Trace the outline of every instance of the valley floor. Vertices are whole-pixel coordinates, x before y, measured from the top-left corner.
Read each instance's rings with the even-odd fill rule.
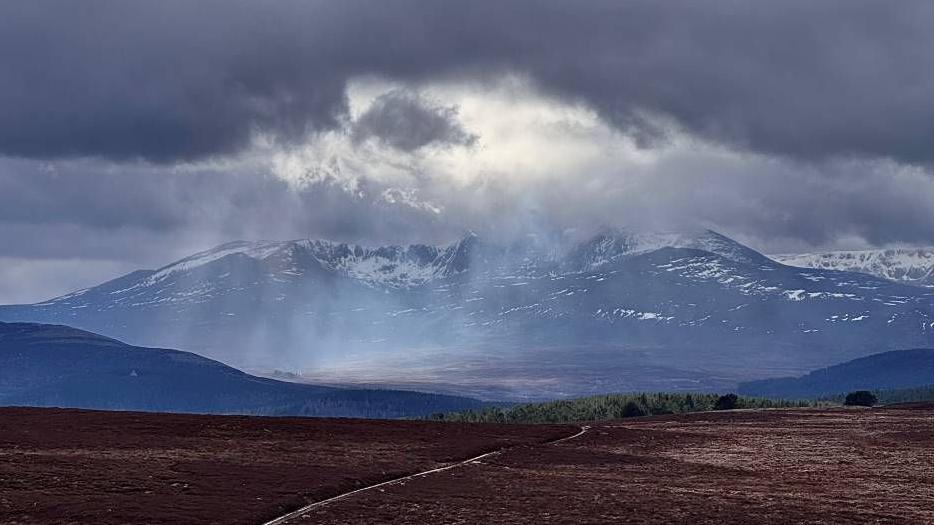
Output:
[[[642,418],[597,424],[575,439],[549,444],[544,442],[574,433],[576,427],[468,425],[441,423],[153,415],[29,409],[0,409],[0,523],[50,522],[257,523],[314,501],[406,473],[412,473],[508,445],[517,446],[465,466],[352,495],[297,517],[289,523],[688,523],[934,523],[934,405],[908,405],[870,409],[793,409],[719,412]]]

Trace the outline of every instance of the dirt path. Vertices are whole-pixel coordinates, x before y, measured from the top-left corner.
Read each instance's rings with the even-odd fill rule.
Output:
[[[880,523],[896,525],[934,522],[934,406],[868,409],[800,409],[721,412],[639,418],[596,425],[582,436],[559,446],[521,446],[472,466],[414,480],[385,491],[376,490],[308,512],[308,522],[335,525],[452,523],[544,524],[669,523],[715,524]]]
[[[424,471],[356,489],[327,499],[312,503],[294,511],[267,522],[263,525],[282,525],[301,517],[318,508],[350,497],[361,493],[384,487],[402,484],[408,481],[472,464],[485,458],[501,454],[516,445],[505,447],[445,466]],[[548,442],[542,445],[553,445],[572,440],[584,435],[591,427],[583,425],[577,433]]]
[[[523,426],[400,421],[154,414],[50,409],[0,408],[0,524],[63,524],[90,523],[105,525],[145,522],[153,525],[224,524],[259,524],[315,501],[407,474],[449,464],[490,451],[513,445],[533,445],[567,436],[578,429],[577,425]]]

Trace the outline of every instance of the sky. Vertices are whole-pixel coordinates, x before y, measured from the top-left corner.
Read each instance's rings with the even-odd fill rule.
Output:
[[[0,303],[36,302],[140,268],[154,268],[228,240],[320,238],[374,244],[451,241],[469,230],[501,242],[539,230],[584,236],[606,225],[658,230],[709,227],[767,253],[934,245],[934,4],[926,1],[631,1],[276,1],[37,1],[0,4]]]

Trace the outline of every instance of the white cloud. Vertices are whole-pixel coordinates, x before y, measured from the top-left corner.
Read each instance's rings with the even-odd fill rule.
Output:
[[[347,129],[321,133],[299,148],[270,150],[271,171],[298,191],[325,182],[361,199],[423,211],[442,223],[452,235],[469,228],[493,236],[513,237],[531,230],[577,231],[584,235],[606,224],[658,229],[705,226],[733,235],[765,251],[806,249],[812,247],[854,247],[895,242],[923,242],[933,232],[916,224],[934,218],[934,181],[926,170],[889,161],[840,159],[808,163],[744,152],[689,136],[665,120],[655,119],[652,126],[664,130],[666,139],[645,147],[607,123],[586,106],[573,104],[541,94],[529,80],[513,76],[495,83],[449,82],[408,86],[371,77],[354,82],[347,88],[351,120],[367,111],[368,105],[385,93],[408,88],[443,106],[456,108],[460,126],[478,137],[476,143],[451,147],[428,147],[406,152],[371,141],[354,144]],[[903,216],[916,218],[900,239],[886,239],[881,231]],[[877,198],[884,194],[906,205],[897,207]],[[419,241],[419,224],[412,224],[410,237]]]

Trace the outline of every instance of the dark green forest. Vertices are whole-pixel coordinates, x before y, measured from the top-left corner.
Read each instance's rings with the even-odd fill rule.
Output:
[[[902,389],[886,390],[872,390],[871,392],[876,396],[878,404],[885,405],[900,403],[929,402],[934,401],[934,385],[928,386]],[[835,404],[841,404],[846,396],[845,392],[837,395],[824,397],[819,401]]]
[[[716,410],[719,400],[722,407],[727,396],[699,393],[636,393],[602,395],[540,403],[523,404],[509,407],[494,406],[457,412],[432,414],[429,419],[460,422],[519,423],[558,423],[584,421],[601,421],[648,415],[675,414]],[[807,407],[832,404],[830,401],[814,401],[802,400],[790,401],[738,396],[732,406],[722,408],[776,408]]]

